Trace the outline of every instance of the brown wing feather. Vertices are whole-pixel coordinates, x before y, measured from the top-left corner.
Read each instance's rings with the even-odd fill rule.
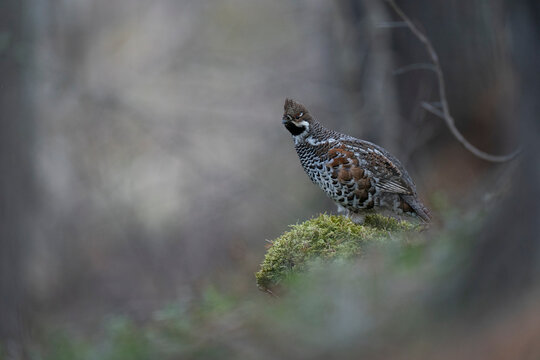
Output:
[[[345,196],[349,202],[353,203],[357,200],[357,206],[364,208],[369,208],[373,207],[373,200],[369,200],[371,196],[368,194],[373,194],[375,190],[371,180],[360,166],[360,162],[353,151],[350,151],[342,147],[336,146],[328,151],[326,162],[326,167],[330,170],[332,178],[341,184]]]
[[[347,149],[359,154],[359,156],[366,160],[368,169],[376,179],[376,187],[382,191],[400,194],[413,195],[416,193],[414,184],[411,179],[398,160],[381,147],[366,141],[357,140],[355,141],[345,141],[343,142]]]

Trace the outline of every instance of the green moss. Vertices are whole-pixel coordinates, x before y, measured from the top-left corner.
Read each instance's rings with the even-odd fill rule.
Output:
[[[356,225],[349,219],[343,216],[328,215],[324,214],[300,224],[292,225],[290,230],[272,242],[262,263],[260,271],[256,273],[257,285],[264,290],[271,288],[300,271],[305,270],[309,261],[317,259],[325,261],[336,259],[344,259],[361,256],[367,245],[387,242],[393,239],[392,234],[413,230],[416,226],[408,222],[373,214],[367,216],[364,225]]]

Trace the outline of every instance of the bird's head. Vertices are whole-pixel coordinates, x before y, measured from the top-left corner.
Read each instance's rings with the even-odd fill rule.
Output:
[[[282,122],[287,129],[293,136],[297,136],[307,134],[310,128],[312,118],[305,106],[291,99],[286,98],[284,106],[284,112]]]

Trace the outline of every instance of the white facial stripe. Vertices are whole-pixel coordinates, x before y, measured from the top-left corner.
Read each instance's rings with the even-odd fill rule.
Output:
[[[294,122],[293,120],[293,124],[298,127],[306,127],[306,129],[309,129],[309,123],[307,121],[303,120],[300,122]]]

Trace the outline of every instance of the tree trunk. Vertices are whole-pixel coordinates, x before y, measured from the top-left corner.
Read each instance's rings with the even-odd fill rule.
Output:
[[[0,125],[0,191],[1,195],[0,210],[0,358],[13,359],[24,358],[23,345],[26,332],[25,327],[27,320],[25,288],[23,276],[23,258],[25,245],[28,243],[31,231],[30,226],[31,214],[36,205],[33,169],[34,122],[30,109],[30,100],[25,90],[24,80],[27,74],[30,56],[30,44],[24,18],[28,3],[18,0],[4,0],[0,8]]]

